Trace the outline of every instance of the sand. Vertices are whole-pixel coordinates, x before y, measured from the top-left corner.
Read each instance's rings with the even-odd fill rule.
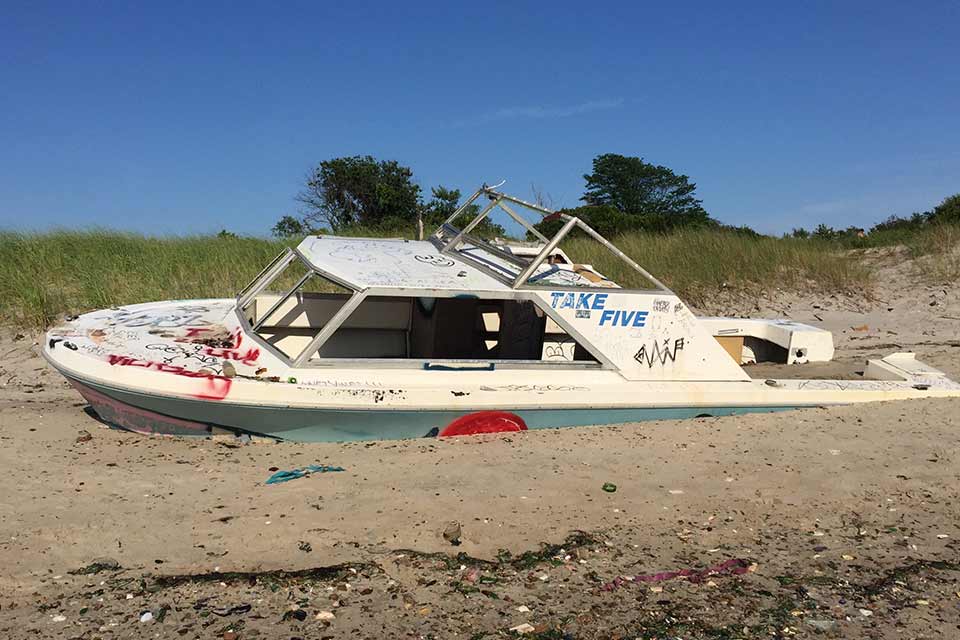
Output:
[[[960,637],[960,400],[913,401],[735,417],[554,430],[441,440],[336,444],[236,444],[232,441],[150,438],[106,428],[85,412],[85,403],[39,357],[36,336],[0,331],[0,638],[218,638],[465,637],[613,638],[654,637],[711,638],[797,637],[896,638]],[[960,378],[960,295],[948,286],[916,284],[916,265],[889,266],[871,298],[797,296],[773,290],[755,302],[730,294],[705,312],[791,318],[834,330],[838,361],[846,367],[897,350],[913,350],[923,360]],[[284,484],[264,485],[273,468],[290,469],[309,464],[341,465],[346,471],[317,474]],[[712,568],[716,574],[652,577],[662,571]],[[100,572],[75,574],[98,559],[110,560]],[[459,545],[443,537],[451,522],[459,524]]]

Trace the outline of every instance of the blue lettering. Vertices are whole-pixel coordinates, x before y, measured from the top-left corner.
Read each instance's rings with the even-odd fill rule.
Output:
[[[608,294],[604,293],[599,293],[594,295],[592,309],[600,310],[604,309],[605,304]]]
[[[629,327],[644,327],[648,316],[650,312],[636,310],[632,311],[620,310],[602,310],[599,323],[600,327],[607,324],[614,326]]]
[[[559,308],[563,309],[566,308],[574,308],[575,304],[575,297],[573,293],[565,294],[562,302]]]
[[[557,305],[560,299],[564,294],[560,292],[551,292],[552,300],[551,304],[552,308],[557,308]]]
[[[590,299],[593,294],[587,293],[579,293],[576,309],[590,309]]]

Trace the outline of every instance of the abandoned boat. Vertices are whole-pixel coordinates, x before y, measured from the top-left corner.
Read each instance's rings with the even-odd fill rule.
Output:
[[[799,365],[833,358],[831,333],[789,321],[698,318],[671,290],[582,221],[483,186],[426,241],[310,236],[275,259],[234,299],[172,301],[133,305],[87,313],[47,333],[45,358],[72,383],[105,422],[142,433],[180,435],[249,434],[296,441],[334,441],[407,438],[734,414],[873,401],[960,395],[960,385],[905,352],[869,361],[862,375],[849,379],[751,379],[742,364],[766,358]],[[503,210],[537,240],[526,244],[483,239],[476,231],[495,208]],[[560,222],[559,230],[549,239],[513,209],[520,206]],[[594,242],[593,263],[577,262],[568,244]],[[473,216],[461,229],[455,222]]]

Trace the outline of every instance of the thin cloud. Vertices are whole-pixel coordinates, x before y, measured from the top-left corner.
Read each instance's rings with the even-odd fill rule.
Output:
[[[458,127],[472,126],[494,122],[518,119],[544,119],[569,117],[599,111],[614,109],[621,107],[624,103],[623,98],[613,100],[593,100],[573,105],[557,106],[518,106],[502,108],[455,122],[453,126]]]

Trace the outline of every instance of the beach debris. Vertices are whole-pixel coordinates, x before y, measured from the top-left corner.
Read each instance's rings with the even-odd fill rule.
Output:
[[[298,608],[296,609],[288,610],[282,615],[281,621],[287,621],[292,620],[303,621],[306,619],[307,615],[306,611]]]
[[[218,433],[211,436],[211,439],[220,446],[228,448],[239,448],[243,444],[236,435],[231,433],[229,434]]]
[[[222,635],[222,640],[239,640],[239,634],[231,629],[226,631]]]
[[[612,591],[627,583],[654,583],[679,578],[685,578],[694,583],[704,582],[709,577],[720,575],[740,575],[755,571],[757,565],[745,559],[736,558],[728,560],[705,569],[687,569],[644,575],[639,575],[631,577],[621,576],[616,578],[612,581],[601,586],[602,591]]]
[[[815,618],[806,619],[806,624],[820,631],[826,632],[832,630],[837,626],[836,620]]]
[[[606,492],[611,493],[615,492],[617,490],[617,486],[616,484],[607,482],[602,485],[602,490]]]
[[[860,332],[865,332],[869,331],[869,326],[865,324],[863,325],[851,327],[853,331]]]
[[[139,620],[142,624],[143,623],[149,622],[153,620],[153,616],[152,612],[148,611],[146,611],[140,616]]]
[[[248,604],[235,605],[237,606],[219,608],[210,610],[216,615],[222,617],[233,615],[245,614],[252,610],[252,605]]]
[[[522,623],[518,625],[510,628],[509,630],[521,635],[534,632],[536,628],[528,623]]]
[[[458,546],[461,542],[462,528],[460,523],[455,521],[451,521],[446,526],[442,534],[443,538],[449,542],[452,546]]]
[[[308,476],[314,473],[341,472],[346,470],[342,467],[326,465],[308,465],[308,466],[292,470],[279,470],[272,466],[270,470],[275,472],[265,482],[265,484],[275,484],[297,479]]]
[[[233,363],[226,360],[222,362],[222,374],[224,377],[231,378],[235,377],[237,374],[236,369]]]
[[[861,609],[863,608],[859,609],[860,614],[865,617],[869,617],[873,615],[873,611],[868,609]]]
[[[97,574],[103,571],[118,571],[122,568],[118,561],[108,557],[95,558],[91,563],[77,570],[67,571],[72,575],[82,575]]]
[[[52,618],[51,618],[53,622],[62,622],[66,621],[67,617],[61,614],[59,614],[52,616]]]
[[[92,434],[88,431],[84,430],[80,430],[76,439],[75,442],[79,444],[86,442],[91,441],[93,438]]]
[[[331,621],[335,619],[335,615],[329,611],[321,611],[316,614],[315,619],[323,621]]]
[[[305,541],[298,541],[298,549],[306,553],[310,553],[312,550],[312,546],[309,542]]]

